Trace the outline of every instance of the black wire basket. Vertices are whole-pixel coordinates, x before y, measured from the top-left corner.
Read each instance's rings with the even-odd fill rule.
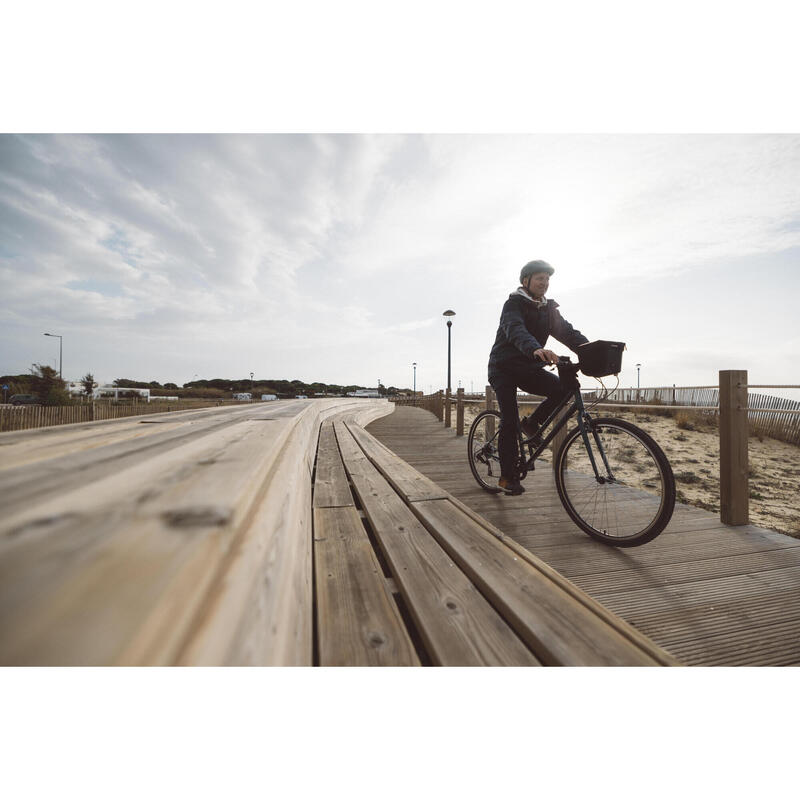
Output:
[[[590,342],[577,347],[580,369],[585,375],[598,378],[618,374],[621,369],[623,351],[626,343],[601,340]]]

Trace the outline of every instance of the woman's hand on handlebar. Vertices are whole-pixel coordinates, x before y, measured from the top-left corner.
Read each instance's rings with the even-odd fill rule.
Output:
[[[534,350],[533,357],[543,361],[548,364],[558,364],[559,358],[553,351],[542,348]]]

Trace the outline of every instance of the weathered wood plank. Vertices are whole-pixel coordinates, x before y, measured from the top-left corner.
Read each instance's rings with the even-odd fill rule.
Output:
[[[525,640],[540,660],[545,664],[592,666],[655,665],[659,663],[606,623],[603,619],[509,549],[448,500],[414,502],[413,509],[428,529]]]
[[[622,620],[602,607],[563,576],[508,537],[455,497],[449,496],[450,501],[475,522],[496,538],[498,538],[554,584],[559,587],[593,614],[595,618],[610,626],[654,662],[665,664],[676,663],[666,652],[633,629]],[[385,447],[372,449],[373,460],[384,476],[391,475],[397,468],[398,457]],[[418,503],[410,503],[415,510]],[[364,432],[363,439],[371,435]]]
[[[346,474],[340,456],[332,422],[327,421],[322,424],[317,454],[316,470],[314,486],[314,508],[320,508],[350,506],[354,505]]]
[[[337,422],[335,426],[340,449],[351,481],[416,626],[434,663],[442,665],[534,665],[538,662],[508,625],[435,541],[364,454],[344,424]]]
[[[420,500],[445,499],[447,495],[440,487],[401,459],[396,458],[391,473],[385,476],[397,491],[412,502]],[[392,454],[373,437],[368,435],[364,429],[356,425],[348,425],[348,429],[367,455],[379,458],[386,453]]]
[[[567,520],[558,500],[549,470],[539,468],[525,480],[528,491],[520,497],[490,496],[477,488],[466,463],[463,442],[437,424],[433,416],[415,408],[403,407],[373,424],[367,429],[426,475],[436,474],[438,483],[526,550],[530,550],[581,586],[586,579],[588,593],[685,662],[700,664],[732,664],[728,654],[717,654],[713,638],[705,639],[715,624],[732,625],[730,636],[745,635],[750,626],[768,624],[772,601],[776,621],[800,614],[800,576],[774,576],[779,585],[780,599],[768,600],[769,594],[759,595],[757,587],[770,576],[769,554],[774,550],[794,551],[800,541],[753,525],[732,528],[721,524],[717,514],[679,504],[666,532],[649,545],[627,551],[615,551],[593,542]],[[722,617],[715,610],[725,602],[725,586],[712,596],[668,593],[670,564],[678,570],[676,589],[700,588],[708,579],[727,576],[733,566],[725,559],[740,558],[745,571],[748,553],[755,557],[753,571],[735,593]],[[642,605],[643,597],[632,596],[627,603],[626,583],[653,591],[652,602]],[[779,663],[800,663],[800,627],[794,637],[786,633],[787,647],[794,648],[795,658]],[[771,663],[769,652],[751,653],[743,663]],[[697,641],[699,646],[689,654],[677,649],[675,643]]]
[[[397,606],[386,586],[380,567],[356,509],[352,506],[316,508],[314,512],[314,545],[318,651],[320,666],[397,666],[416,665],[420,663]]]

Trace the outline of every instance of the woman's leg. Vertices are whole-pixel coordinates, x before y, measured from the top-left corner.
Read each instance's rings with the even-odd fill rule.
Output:
[[[564,396],[565,390],[557,376],[541,368],[533,367],[524,374],[517,375],[518,385],[524,392],[545,396],[546,398],[528,418],[528,425],[541,425],[557,406],[559,402]]]
[[[518,436],[519,414],[516,396],[517,388],[513,375],[492,375],[489,381],[496,394],[501,416],[501,420],[498,438],[498,453],[500,461],[502,476],[508,479],[517,480],[516,465],[519,456],[518,445]]]

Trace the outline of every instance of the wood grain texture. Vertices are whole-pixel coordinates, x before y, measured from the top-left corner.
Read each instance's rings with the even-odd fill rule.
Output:
[[[395,490],[410,502],[415,502],[423,500],[443,499],[447,497],[447,492],[431,480],[400,458],[394,457],[391,471],[384,474]],[[368,457],[383,458],[390,458],[395,455],[386,448],[360,426],[348,423],[348,429],[359,444]]]
[[[336,434],[348,474],[408,608],[434,662],[441,665],[536,665],[537,661],[508,625],[435,541],[368,459],[343,423],[335,422]]]
[[[327,421],[322,424],[317,453],[314,487],[314,508],[325,508],[349,506],[354,505],[347,478],[339,453],[332,422]]]
[[[551,665],[596,666],[651,666],[659,663],[612,627],[590,605],[579,602],[575,597],[508,548],[449,500],[436,500],[413,503],[413,510],[437,540],[516,630],[542,662]]]
[[[447,473],[446,487],[459,501],[495,528],[522,555],[529,551],[555,569],[554,580],[560,574],[606,606],[614,614],[685,664],[712,665],[747,664],[792,664],[800,662],[800,577],[784,571],[796,557],[791,552],[800,545],[800,540],[753,525],[732,527],[721,524],[717,514],[678,503],[670,524],[661,536],[643,547],[622,551],[589,540],[569,519],[558,501],[550,469],[540,467],[525,480],[527,492],[519,497],[491,497],[476,486],[463,453],[463,442],[437,424],[432,414],[412,407],[400,407],[392,414],[369,425],[369,432],[424,474]],[[727,648],[729,640],[740,637],[742,646],[735,655]],[[738,568],[738,583],[719,582],[723,577],[734,578]],[[763,553],[772,555],[750,563],[748,553],[756,557]],[[762,635],[753,640],[749,635],[755,625]],[[771,643],[760,648],[758,640]]]
[[[177,424],[140,426],[145,435],[138,434],[131,419],[1,435],[0,444],[8,442],[17,461],[0,474],[0,492],[6,513],[0,522],[0,664],[184,664],[311,663],[311,473],[320,421],[339,410],[351,409],[368,417],[387,412],[385,401],[326,400],[270,407],[270,417],[254,406],[190,411]],[[33,458],[25,454],[25,441],[31,442]]]
[[[318,651],[320,666],[414,666],[420,663],[397,606],[388,590],[379,564],[355,506],[316,508],[314,512],[314,547]]]

